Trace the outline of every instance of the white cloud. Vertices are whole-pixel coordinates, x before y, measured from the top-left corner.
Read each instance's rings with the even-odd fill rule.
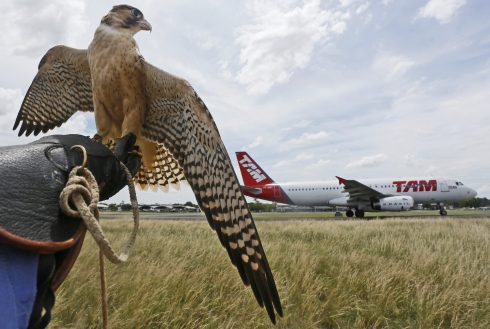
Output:
[[[370,4],[368,3],[370,2],[366,2],[362,4],[356,9],[355,13],[358,15],[362,14],[363,13],[368,9]]]
[[[89,128],[88,122],[91,120],[94,120],[92,112],[88,113],[78,112],[72,116],[68,121],[64,123],[59,127],[52,130],[51,134],[72,134],[91,135],[95,134],[95,130]]]
[[[340,3],[342,7],[347,7],[354,3],[358,1],[359,0],[339,0]]]
[[[375,71],[383,76],[387,80],[391,80],[396,79],[402,77],[406,73],[415,65],[416,65],[415,61],[405,56],[387,53],[378,53],[375,58],[373,62],[372,67]]]
[[[308,166],[307,165],[307,169],[322,169],[331,165],[332,163],[332,161],[327,159],[321,159],[313,163]]]
[[[440,167],[439,169],[438,166],[432,165],[431,165],[424,170],[426,175],[429,176],[435,176],[436,174],[440,175],[441,173]]]
[[[197,45],[205,50],[213,50],[219,47],[220,42],[216,36],[212,34],[208,31],[202,30],[195,30],[191,32],[191,37],[192,39],[195,43]]]
[[[49,48],[54,45],[62,43],[71,44],[76,43],[79,37],[86,35],[87,31],[88,23],[85,13],[85,2],[80,0],[67,1],[63,0],[39,1],[22,1],[8,0],[2,2],[3,12],[2,18],[0,21],[0,30],[4,31],[0,36],[0,46],[2,50],[11,53],[37,57]]]
[[[331,29],[332,31],[338,34],[342,34],[345,30],[347,26],[345,22],[343,21],[341,21],[334,24]]]
[[[490,184],[485,184],[478,186],[476,189],[479,197],[487,196],[490,195]]]
[[[297,69],[303,68],[309,63],[315,48],[327,40],[330,31],[334,33],[342,33],[346,27],[345,22],[348,18],[347,13],[322,10],[320,0],[303,0],[299,5],[293,6],[271,1],[253,1],[250,9],[253,15],[254,23],[243,27],[238,30],[237,43],[240,47],[240,61],[241,67],[236,76],[236,81],[247,86],[248,93],[255,94],[265,94],[275,85],[287,82]]]
[[[448,23],[460,7],[465,6],[466,0],[430,0],[425,6],[420,9],[417,17],[430,18],[434,18],[442,24]]]
[[[224,61],[221,61],[219,65],[220,67],[220,72],[223,79],[228,80],[233,80],[233,74],[229,67],[229,63],[228,62],[223,60]]]
[[[277,162],[273,165],[273,168],[288,167],[295,167],[295,168],[301,165],[305,162],[314,159],[314,155],[309,153],[303,153],[300,153],[293,158],[287,158],[286,160],[282,160]]]
[[[291,139],[286,141],[282,143],[281,149],[285,150],[287,149],[291,149],[308,146],[315,145],[325,142],[331,135],[330,133],[323,131],[315,133],[303,133],[300,137]]]
[[[379,165],[384,162],[387,158],[388,157],[384,154],[382,153],[371,156],[366,156],[358,160],[351,162],[346,165],[346,168],[356,168],[373,167]]]
[[[7,130],[11,130],[13,126],[19,109],[22,102],[23,96],[20,89],[8,89],[0,87],[0,130],[4,131]]]
[[[253,142],[248,145],[247,144],[247,148],[254,148],[259,146],[263,144],[264,140],[263,136],[257,136]]]
[[[293,125],[294,127],[299,128],[305,128],[309,126],[312,122],[308,120],[303,119]]]
[[[282,160],[277,162],[271,167],[276,168],[278,168],[287,166],[287,165],[291,164],[291,161],[287,160]]]
[[[308,153],[302,152],[304,153],[299,153],[295,158],[296,161],[309,161],[313,159],[314,159],[314,155],[310,153]]]

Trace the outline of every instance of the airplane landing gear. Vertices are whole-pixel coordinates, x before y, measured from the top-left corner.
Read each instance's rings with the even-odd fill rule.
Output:
[[[354,212],[353,211],[349,209],[349,210],[346,211],[346,216],[349,217],[353,217],[354,216]]]
[[[362,210],[356,210],[355,212],[355,216],[358,218],[363,218],[364,216],[364,211]]]
[[[446,216],[447,214],[447,212],[442,203],[441,203],[437,204],[437,205],[439,209],[439,214],[442,216]]]

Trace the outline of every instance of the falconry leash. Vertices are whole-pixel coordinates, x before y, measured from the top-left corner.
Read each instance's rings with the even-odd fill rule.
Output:
[[[120,255],[117,255],[110,243],[106,237],[99,222],[99,212],[97,207],[99,200],[99,188],[96,180],[91,172],[86,168],[87,158],[87,151],[82,145],[74,145],[72,149],[79,148],[83,154],[83,163],[79,166],[74,167],[71,171],[65,187],[62,191],[59,198],[60,207],[66,215],[82,219],[87,229],[92,235],[99,248],[99,258],[103,328],[108,328],[108,314],[107,295],[105,277],[104,256],[108,258],[113,264],[120,264],[126,262],[133,247],[139,227],[139,211],[133,179],[131,174],[126,166],[121,161],[121,165],[126,174],[130,197],[133,215],[133,229]]]

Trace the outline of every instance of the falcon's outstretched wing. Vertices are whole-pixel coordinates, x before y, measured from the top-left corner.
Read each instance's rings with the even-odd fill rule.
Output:
[[[64,46],[55,46],[46,53],[41,60],[38,67],[38,72],[26,94],[14,125],[14,130],[20,126],[18,136],[24,135],[28,136],[32,133],[36,135],[59,126],[65,122],[77,111],[93,111],[93,101],[90,70],[87,55],[87,50],[76,49]],[[136,183],[144,190],[148,188],[167,190],[170,183],[178,186],[180,180],[185,179],[182,170],[177,163],[164,147],[159,145],[154,159],[152,168],[141,167],[135,178]]]
[[[188,83],[146,63],[147,112],[142,134],[149,139],[162,144],[170,151],[183,169],[184,173],[196,196],[197,201],[205,214],[211,227],[215,230],[222,244],[226,249],[232,262],[237,268],[244,283],[250,285],[259,304],[265,306],[272,321],[275,322],[275,311],[282,317],[282,308],[274,280],[256,228],[247,204],[243,196],[229,157],[213,119],[203,102]]]
[[[24,132],[28,137],[32,132],[36,135],[59,126],[66,121],[77,111],[93,111],[93,103],[90,71],[87,58],[87,51],[63,46],[57,46],[50,49],[41,60],[38,67],[38,72],[29,88],[22,104],[13,128],[14,130],[21,124],[18,135],[21,136]]]

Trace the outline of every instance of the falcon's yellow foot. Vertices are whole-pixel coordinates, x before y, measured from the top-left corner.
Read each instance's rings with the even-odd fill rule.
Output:
[[[106,147],[110,149],[114,154],[115,151],[115,147],[117,143],[114,139],[109,139],[109,140],[106,145]]]

